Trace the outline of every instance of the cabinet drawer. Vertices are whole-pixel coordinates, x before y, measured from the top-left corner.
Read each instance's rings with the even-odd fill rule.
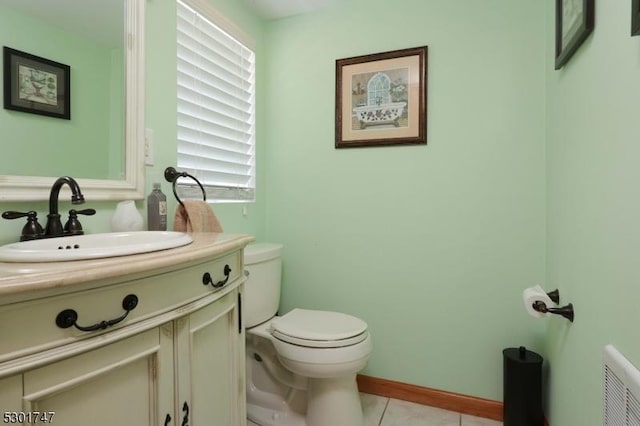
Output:
[[[241,276],[241,252],[237,251],[216,259],[186,268],[94,289],[24,302],[0,307],[0,333],[2,340],[0,347],[0,362],[69,343],[86,338],[150,318],[156,315],[176,309],[181,306],[229,286]],[[77,317],[76,324],[85,328],[102,324],[104,328],[93,331],[82,331],[73,326],[62,328],[56,324],[56,319],[62,311],[74,310]],[[135,295],[138,304],[122,320],[118,321],[127,312],[123,305],[128,295]],[[66,314],[67,322],[73,323]],[[206,273],[208,278],[202,283]]]

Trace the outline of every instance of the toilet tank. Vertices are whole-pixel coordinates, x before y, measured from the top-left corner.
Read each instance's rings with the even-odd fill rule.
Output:
[[[247,277],[244,295],[244,307],[245,327],[249,328],[266,321],[275,316],[278,309],[280,300],[282,259],[283,245],[272,243],[257,243],[245,246],[244,253],[245,273]]]

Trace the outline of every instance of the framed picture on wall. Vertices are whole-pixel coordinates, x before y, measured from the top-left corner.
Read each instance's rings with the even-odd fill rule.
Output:
[[[556,0],[556,46],[555,69],[557,70],[567,63],[568,61],[593,30],[594,26],[594,17],[595,13],[594,0]]]
[[[4,108],[7,109],[70,120],[70,67],[66,65],[4,46]]]
[[[632,7],[631,30],[631,35],[633,36],[640,35],[640,0],[632,0]]]
[[[427,46],[413,48],[360,56],[336,60],[335,147],[340,148],[416,144],[426,144],[426,130],[427,60]]]

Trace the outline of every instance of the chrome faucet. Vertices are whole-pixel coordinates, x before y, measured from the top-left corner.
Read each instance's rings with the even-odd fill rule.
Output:
[[[64,235],[64,229],[61,222],[58,210],[58,203],[59,193],[63,185],[66,184],[70,187],[72,194],[71,200],[72,204],[83,204],[85,201],[78,184],[72,177],[64,176],[57,179],[52,186],[49,199],[49,213],[47,216],[47,222],[44,231],[45,237],[52,237]]]

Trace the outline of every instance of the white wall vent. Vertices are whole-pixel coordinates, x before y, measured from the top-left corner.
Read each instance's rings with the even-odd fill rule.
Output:
[[[604,391],[604,426],[640,426],[640,371],[619,352],[616,348],[611,345],[607,345],[604,349],[604,364],[603,369]]]

